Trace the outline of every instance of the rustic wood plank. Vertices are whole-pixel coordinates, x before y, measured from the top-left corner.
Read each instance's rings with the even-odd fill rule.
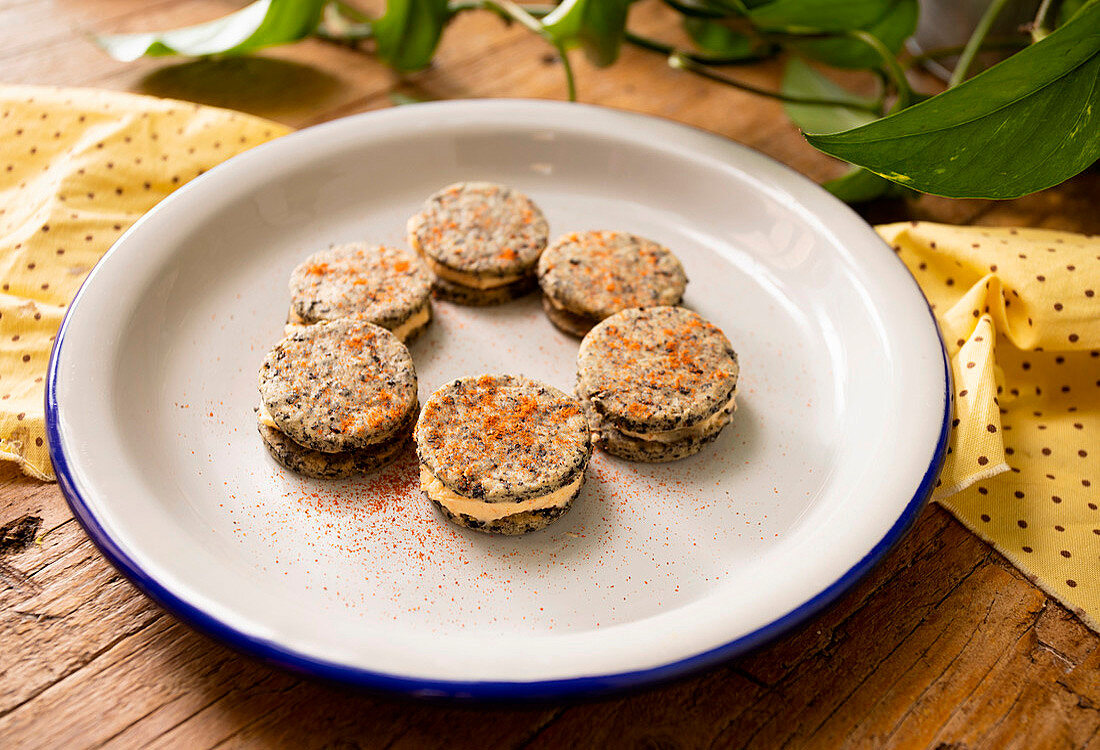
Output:
[[[0,466],[0,526],[11,530],[0,549],[0,745],[22,747],[140,746],[455,747],[652,746],[941,746],[1100,747],[1100,639],[937,507],[929,508],[887,560],[831,609],[767,647],[704,674],[632,696],[579,705],[469,710],[365,695],[307,681],[241,656],[186,628],[140,595],[99,557],[71,516],[56,487],[24,479],[11,466]],[[232,106],[300,126],[387,105],[394,88],[435,98],[490,96],[562,97],[561,65],[544,43],[485,14],[469,14],[447,32],[434,67],[402,79],[355,51],[314,40],[264,53],[256,59],[198,63],[152,60],[123,66],[98,53],[78,32],[156,28],[200,21],[241,5],[231,0],[35,2],[0,3],[0,57],[7,82],[94,85]],[[582,99],[676,119],[748,144],[822,181],[843,168],[807,146],[777,105],[670,70],[658,56],[628,47],[617,66],[599,71],[577,59]],[[921,219],[1056,227],[1100,233],[1100,216],[1093,210],[1100,177],[1094,170],[1059,188],[1013,202],[951,201],[931,197],[879,203],[860,209],[872,220]],[[632,13],[632,26],[647,33],[677,39],[669,13],[655,2],[642,2]],[[731,71],[756,85],[774,85],[782,67],[771,63]]]

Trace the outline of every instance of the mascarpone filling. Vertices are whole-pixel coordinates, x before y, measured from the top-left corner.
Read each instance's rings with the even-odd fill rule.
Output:
[[[402,323],[394,328],[389,330],[403,343],[411,333],[417,330],[427,323],[430,319],[430,309],[429,304],[425,303],[418,311],[413,314]]]
[[[483,500],[461,496],[448,488],[424,466],[420,465],[420,486],[430,499],[437,502],[452,513],[464,515],[479,521],[490,522],[521,512],[559,507],[566,505],[582,484],[585,472],[580,472],[573,482],[557,490],[544,495],[520,501],[487,502]]]
[[[403,343],[409,335],[430,321],[430,304],[424,303],[420,309],[396,327],[389,330]],[[288,315],[288,320],[284,328],[284,335],[288,335],[301,328],[311,324],[303,320],[292,308]],[[321,320],[313,324],[325,323],[330,321]]]
[[[643,433],[633,431],[620,427],[615,428],[622,434],[639,440],[663,443],[676,443],[698,437],[703,437],[709,434],[717,427],[722,426],[723,422],[728,420],[730,414],[736,410],[735,400],[736,396],[736,390],[723,407],[708,418],[692,426],[663,431]]]

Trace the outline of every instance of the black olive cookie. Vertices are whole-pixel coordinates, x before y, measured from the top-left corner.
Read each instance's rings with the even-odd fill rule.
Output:
[[[550,320],[561,330],[581,338],[598,322],[624,309],[680,304],[688,280],[681,263],[672,252],[660,244],[630,233],[609,231],[591,231],[566,235],[553,242],[538,260],[538,278],[543,294],[543,306]]]
[[[542,529],[569,509],[581,490],[591,454],[591,433],[580,403],[553,387],[523,377],[485,375],[457,379],[441,387],[427,399],[415,430],[416,449],[420,464],[420,482],[425,495],[446,517],[458,525],[487,532],[516,535]]]
[[[295,268],[291,275],[289,285],[292,300],[288,324],[309,324],[348,317],[357,317],[390,330],[402,341],[410,340],[426,327],[431,319],[430,297],[431,277],[421,260],[407,249],[361,243],[354,243],[335,246],[313,254]]]
[[[739,371],[737,355],[721,330],[692,311],[677,307],[663,306],[620,311],[595,326],[582,340],[578,354],[577,395],[584,403],[600,449],[629,460],[651,462],[673,461],[690,456],[717,437],[733,414]]]
[[[391,331],[358,319],[348,318],[306,326],[296,326],[267,354],[259,373],[260,408],[258,418],[261,435],[271,454],[285,467],[312,476],[325,477],[348,476],[378,468],[396,457],[409,438],[418,410],[416,373],[408,350]]]
[[[409,245],[424,258],[435,277],[435,291],[441,297],[461,304],[476,305],[494,304],[516,298],[536,288],[535,267],[548,241],[548,225],[540,210],[526,195],[507,186],[485,182],[463,182],[443,189],[428,198],[420,212],[409,219],[407,227]]]

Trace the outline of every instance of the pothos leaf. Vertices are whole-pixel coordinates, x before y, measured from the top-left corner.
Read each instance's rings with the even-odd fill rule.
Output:
[[[549,39],[563,49],[581,46],[593,64],[602,67],[610,65],[617,58],[624,34],[628,8],[633,0],[566,0],[542,20],[542,26]]]
[[[146,56],[184,55],[197,57],[212,55],[240,55],[265,47],[283,44],[299,40],[313,32],[319,22],[325,0],[258,0],[244,8],[221,18],[205,23],[167,31],[95,36],[96,43],[115,59],[127,62]]]
[[[822,98],[851,103],[853,107],[787,103],[783,105],[790,119],[804,131],[818,133],[839,131],[859,126],[875,120],[877,116],[865,108],[873,103],[843,88],[796,57],[792,57],[786,67],[781,87],[783,94],[804,97]],[[823,184],[826,189],[845,202],[858,203],[893,194],[900,194],[904,189],[864,169],[857,167],[846,174]]]
[[[817,71],[798,57],[791,57],[786,66],[780,89],[786,95],[807,98],[818,98],[846,102],[852,106],[808,104],[785,102],[784,109],[792,121],[803,131],[811,133],[830,133],[846,130],[870,123],[878,117],[867,109],[873,105],[872,100],[856,95]]]
[[[387,0],[385,13],[373,23],[373,32],[376,43],[376,52],[379,58],[398,71],[411,71],[423,68],[431,61],[445,25],[450,17],[446,0]]]
[[[699,49],[708,53],[728,59],[744,58],[749,59],[759,56],[760,44],[754,39],[719,22],[696,17],[685,17],[683,23],[684,28]]]
[[[871,123],[839,133],[806,136],[810,143],[824,152],[866,168],[886,178],[922,192],[958,198],[1014,198],[1058,184],[1081,171],[1100,158],[1100,0],[1089,0],[1072,19],[1047,37],[959,85],[911,107]]]
[[[750,8],[747,16],[760,28],[772,30],[795,29],[809,29],[826,32],[834,32],[865,28],[877,22],[886,12],[894,0],[846,0],[842,3],[835,0],[775,0]]]
[[[847,203],[861,203],[884,197],[900,197],[914,192],[895,183],[885,179],[863,168],[857,167],[840,177],[825,182],[821,185],[836,197]]]
[[[879,55],[865,43],[857,39],[845,38],[793,40],[789,45],[806,55],[836,67],[854,69],[878,67],[881,63]],[[887,48],[896,53],[914,32],[918,21],[919,9],[917,0],[894,0],[887,5],[882,16],[874,22],[861,28],[879,39]]]

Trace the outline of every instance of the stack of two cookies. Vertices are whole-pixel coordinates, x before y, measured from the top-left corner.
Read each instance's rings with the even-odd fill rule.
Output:
[[[431,321],[430,276],[418,258],[407,250],[357,243],[338,246],[313,254],[293,270],[289,284],[292,300],[285,337],[270,350],[258,374],[261,405],[258,411],[259,432],[268,451],[280,465],[305,476],[317,478],[342,478],[369,473],[394,460],[408,443],[419,410],[416,372],[405,342],[419,334]]]
[[[546,315],[557,328],[582,338],[578,358],[576,394],[584,403],[597,444],[604,451],[632,461],[655,462],[673,461],[692,455],[717,438],[734,411],[739,368],[736,354],[722,331],[692,311],[679,307],[688,281],[679,259],[667,248],[651,240],[625,232],[593,231],[564,235],[539,258],[538,273]]]

